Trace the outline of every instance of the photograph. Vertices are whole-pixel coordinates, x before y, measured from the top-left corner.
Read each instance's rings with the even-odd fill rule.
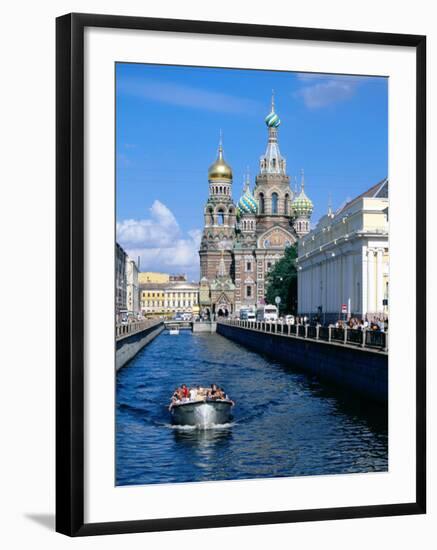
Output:
[[[115,191],[116,216],[114,273],[104,274],[114,279],[115,313],[115,486],[122,486],[282,478],[286,477],[376,474],[390,471],[388,426],[389,278],[388,77],[374,76],[117,62],[115,66]],[[212,493],[221,486],[211,485]]]

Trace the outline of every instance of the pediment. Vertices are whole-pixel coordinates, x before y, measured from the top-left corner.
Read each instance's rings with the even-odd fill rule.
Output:
[[[296,238],[291,231],[289,231],[280,226],[274,226],[263,233],[258,239],[258,248],[265,249],[283,249],[288,246],[292,245],[296,242]]]
[[[216,303],[221,304],[231,304],[231,301],[229,297],[224,293],[222,293],[216,301]]]

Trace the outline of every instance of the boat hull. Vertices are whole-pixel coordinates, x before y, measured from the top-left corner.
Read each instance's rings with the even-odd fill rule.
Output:
[[[174,423],[180,425],[187,425],[203,427],[210,427],[219,424],[225,424],[229,422],[231,417],[231,411],[233,404],[231,401],[207,401],[203,402],[190,402],[172,406],[171,412]]]

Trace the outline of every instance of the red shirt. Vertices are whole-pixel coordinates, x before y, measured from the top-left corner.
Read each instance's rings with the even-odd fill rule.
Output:
[[[184,397],[188,397],[189,395],[189,390],[186,386],[185,388],[182,388],[183,395]]]

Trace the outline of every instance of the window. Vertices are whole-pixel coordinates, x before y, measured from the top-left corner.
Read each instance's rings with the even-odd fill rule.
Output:
[[[219,210],[218,213],[218,224],[220,225],[224,225],[224,214],[223,210]]]
[[[263,214],[265,213],[265,202],[264,195],[265,194],[261,193],[259,195],[259,203],[260,213]]]
[[[250,298],[252,295],[252,287],[250,286],[246,286],[246,297]]]
[[[278,214],[278,194],[275,192],[273,192],[271,198],[272,210],[272,214]]]
[[[289,213],[289,195],[287,194],[285,195],[284,206],[284,211],[285,215],[288,215]]]
[[[247,262],[246,265],[246,271],[252,271],[252,264],[251,262]]]

